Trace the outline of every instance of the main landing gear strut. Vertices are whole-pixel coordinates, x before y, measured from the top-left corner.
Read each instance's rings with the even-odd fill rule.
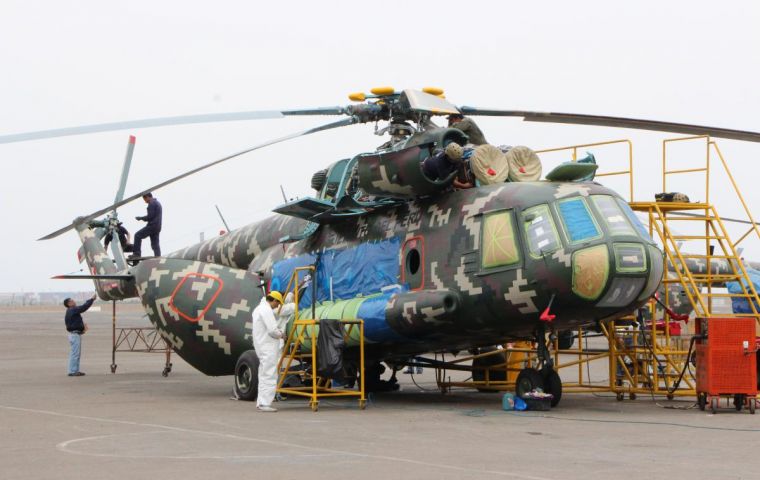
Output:
[[[554,367],[554,362],[546,343],[546,327],[542,322],[536,330],[538,368],[529,367],[520,371],[516,380],[516,395],[520,397],[529,392],[536,389],[540,389],[545,392],[553,395],[551,406],[554,407],[560,402],[562,394],[562,383],[560,378]]]

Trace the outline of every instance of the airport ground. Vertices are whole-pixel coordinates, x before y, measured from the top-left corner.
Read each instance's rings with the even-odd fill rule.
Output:
[[[0,479],[111,479],[156,478],[188,480],[218,478],[290,479],[393,478],[435,479],[490,478],[534,479],[598,479],[643,477],[649,479],[750,479],[759,477],[760,461],[755,453],[760,437],[760,417],[725,409],[715,416],[695,409],[679,410],[661,408],[648,398],[618,402],[610,395],[566,394],[559,407],[549,412],[502,412],[500,395],[457,390],[445,396],[437,392],[432,370],[415,376],[416,386],[409,375],[400,375],[401,392],[374,395],[365,411],[359,411],[354,400],[322,402],[319,412],[312,413],[303,400],[279,402],[280,411],[273,414],[258,413],[252,403],[230,400],[232,377],[207,378],[174,356],[174,368],[168,378],[161,377],[162,355],[119,353],[117,374],[110,374],[111,322],[107,305],[103,311],[85,314],[91,328],[83,340],[82,378],[66,377],[67,340],[63,327],[63,308],[31,308],[0,311]],[[138,306],[128,306],[120,312],[121,326],[145,326]],[[692,403],[681,401],[671,405],[686,407]]]

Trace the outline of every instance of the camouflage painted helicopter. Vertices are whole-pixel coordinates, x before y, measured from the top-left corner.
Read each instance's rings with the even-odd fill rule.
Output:
[[[452,178],[432,181],[422,173],[421,162],[449,143],[468,144],[467,136],[457,129],[437,127],[430,119],[440,115],[518,116],[528,121],[614,126],[760,141],[758,133],[662,122],[598,116],[456,107],[443,98],[441,89],[406,90],[379,87],[370,94],[351,94],[354,104],[346,107],[174,117],[80,127],[0,137],[0,143],[131,128],[191,123],[283,117],[293,115],[346,115],[343,119],[257,145],[189,171],[123,199],[124,171],[115,204],[79,218],[41,239],[51,239],[74,228],[78,233],[91,275],[58,278],[93,278],[100,299],[113,301],[139,296],[151,322],[184,360],[206,375],[235,375],[235,388],[241,398],[255,399],[255,353],[251,352],[251,313],[268,288],[282,290],[296,267],[312,265],[317,269],[312,288],[305,291],[299,307],[321,318],[360,318],[365,321],[367,385],[380,382],[381,362],[399,366],[426,352],[477,349],[517,339],[545,339],[546,333],[572,329],[623,316],[644,304],[657,289],[663,274],[663,255],[624,200],[617,193],[595,182],[509,182],[456,191],[450,188]],[[378,150],[337,161],[312,179],[318,194],[279,205],[274,216],[158,258],[144,258],[134,266],[108,256],[98,238],[114,228],[115,209],[145,194],[235,157],[283,141],[329,129],[373,121],[377,134],[390,133],[391,139]],[[541,366],[521,371],[517,381],[524,389],[542,385],[559,399],[561,385],[543,341],[538,341]],[[350,340],[345,356],[349,365],[357,356]]]

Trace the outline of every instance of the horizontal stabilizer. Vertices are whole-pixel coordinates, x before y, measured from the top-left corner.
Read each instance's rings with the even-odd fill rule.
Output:
[[[57,275],[50,278],[55,279],[72,279],[95,280],[122,280],[129,281],[134,279],[133,275],[119,274],[88,275],[80,274],[74,274],[72,275]]]

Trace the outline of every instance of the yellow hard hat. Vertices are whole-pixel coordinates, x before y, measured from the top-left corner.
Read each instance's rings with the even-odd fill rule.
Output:
[[[280,304],[284,303],[282,294],[280,292],[276,291],[270,291],[268,295],[267,296],[273,298],[271,299],[277,300]]]

